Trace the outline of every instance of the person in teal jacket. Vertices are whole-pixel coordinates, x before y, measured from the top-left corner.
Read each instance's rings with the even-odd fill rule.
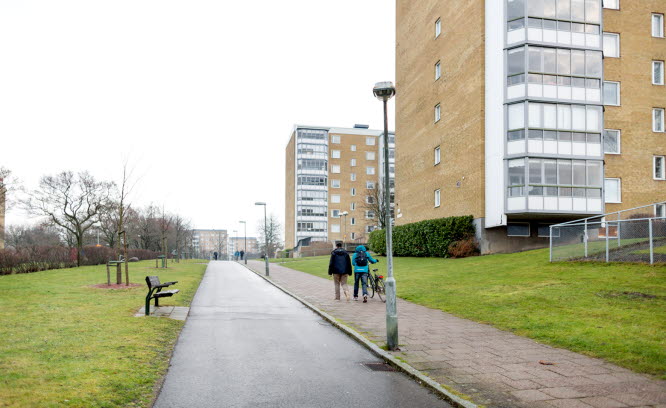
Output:
[[[352,264],[354,268],[354,300],[358,301],[359,280],[362,285],[363,302],[366,303],[368,294],[367,287],[367,282],[369,270],[369,264],[373,264],[379,261],[373,258],[363,245],[358,245],[352,259]]]

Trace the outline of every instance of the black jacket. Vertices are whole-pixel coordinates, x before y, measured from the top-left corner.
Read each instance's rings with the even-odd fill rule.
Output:
[[[336,248],[331,254],[328,273],[329,275],[336,274],[343,274],[352,275],[352,271],[351,260],[348,254],[344,249],[340,248]]]

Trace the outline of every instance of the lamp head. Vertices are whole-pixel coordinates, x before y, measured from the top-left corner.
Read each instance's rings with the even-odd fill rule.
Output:
[[[264,202],[255,202],[255,205],[259,205],[257,206],[261,205],[265,206],[267,204]]]
[[[347,211],[345,211],[340,214],[341,215],[345,216],[349,214]]]
[[[241,223],[245,224],[247,222],[245,221],[239,221],[239,223]]]
[[[389,81],[381,82],[376,83],[373,89],[373,93],[379,100],[383,101],[387,101],[393,97],[396,93],[395,87],[394,87],[393,83]]]

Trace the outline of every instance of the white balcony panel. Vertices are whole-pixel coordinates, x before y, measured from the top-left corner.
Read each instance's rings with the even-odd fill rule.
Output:
[[[542,97],[543,95],[543,86],[539,84],[528,84],[528,95],[531,97]]]
[[[297,186],[297,190],[310,190],[323,191],[327,191],[327,186],[315,186],[298,184]]]
[[[586,89],[584,88],[572,87],[572,97],[571,99],[579,101],[585,101],[586,99]]]
[[[511,141],[507,143],[507,154],[510,155],[524,153],[526,152],[525,141]]]
[[[544,197],[544,210],[546,210],[553,211],[558,210],[558,198],[556,197]]]
[[[519,85],[514,85],[507,88],[507,98],[510,99],[518,98],[526,96],[525,95],[525,86],[526,85],[523,84]]]
[[[601,144],[595,143],[588,143],[587,146],[587,155],[590,156],[602,156],[601,149]]]
[[[600,35],[596,34],[586,34],[586,46],[590,47],[594,47],[596,48],[600,47]]]
[[[583,156],[586,155],[586,144],[584,143],[573,142],[572,145],[573,145],[572,152],[573,155]]]
[[[558,31],[558,43],[568,45],[572,44],[571,43],[571,32],[566,31]]]
[[[542,29],[532,28],[528,28],[528,40],[533,41],[539,41],[539,42],[543,41]]]
[[[526,34],[525,29],[518,29],[520,30],[516,30],[508,32],[507,36],[507,40],[508,44],[511,44],[519,42],[525,41],[525,38]]]
[[[557,31],[553,30],[543,30],[543,41],[545,42],[552,43],[556,43],[557,41]]]
[[[585,46],[585,34],[583,33],[572,33],[572,45],[583,46]]]
[[[588,212],[602,212],[602,200],[599,198],[588,198],[587,201],[587,208]]]
[[[543,197],[534,197],[530,196],[529,198],[528,196],[529,209],[531,210],[535,210],[540,211],[544,209],[544,202]]]
[[[587,200],[584,198],[573,197],[573,211],[582,212],[586,211],[587,209]]]
[[[558,141],[548,140],[543,142],[543,153],[550,154],[557,154],[558,152],[558,145],[557,147]]]
[[[567,100],[571,100],[572,96],[572,94],[571,87],[567,86],[558,86],[558,98],[561,99]]]
[[[601,102],[601,91],[598,89],[586,89],[586,98],[588,102]]]
[[[557,98],[557,86],[553,85],[544,85],[543,88],[543,96],[547,98],[553,98],[553,99]]]
[[[562,197],[558,198],[559,202],[558,209],[561,211],[572,211],[573,206],[572,199],[573,198],[565,197]]]
[[[570,155],[572,151],[571,142],[558,142],[558,152],[559,154]]]
[[[543,153],[543,141],[535,140],[528,140],[528,152],[533,153]]]
[[[509,211],[516,211],[525,210],[526,208],[526,198],[524,197],[509,197],[507,201],[508,201],[507,206]]]

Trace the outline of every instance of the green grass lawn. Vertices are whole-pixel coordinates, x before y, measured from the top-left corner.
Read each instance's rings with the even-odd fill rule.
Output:
[[[399,297],[428,307],[440,309],[458,316],[485,323],[549,344],[605,359],[638,372],[653,374],[666,380],[666,267],[613,263],[548,263],[548,249],[511,254],[505,254],[457,259],[423,258],[395,258],[395,275]],[[289,259],[284,266],[327,278],[328,257]],[[385,261],[380,257],[379,270],[385,274]]]
[[[663,246],[655,246],[653,249],[653,253],[658,254],[662,254],[666,255],[666,245],[661,245]],[[636,251],[633,253],[640,254],[648,254],[650,253],[649,249],[645,249],[645,250]]]
[[[47,271],[29,274],[0,276],[0,402],[1,407],[148,407],[155,393],[155,385],[165,374],[173,347],[184,322],[163,318],[133,317],[143,304],[147,291],[144,279],[146,275],[158,275],[162,281],[180,281],[174,287],[180,289],[180,293],[172,297],[162,299],[161,305],[189,306],[207,265],[186,261],[169,264],[168,270],[154,269],[154,260],[130,264],[130,282],[143,284],[141,287],[117,290],[97,289],[89,286],[107,282],[105,265]]]

